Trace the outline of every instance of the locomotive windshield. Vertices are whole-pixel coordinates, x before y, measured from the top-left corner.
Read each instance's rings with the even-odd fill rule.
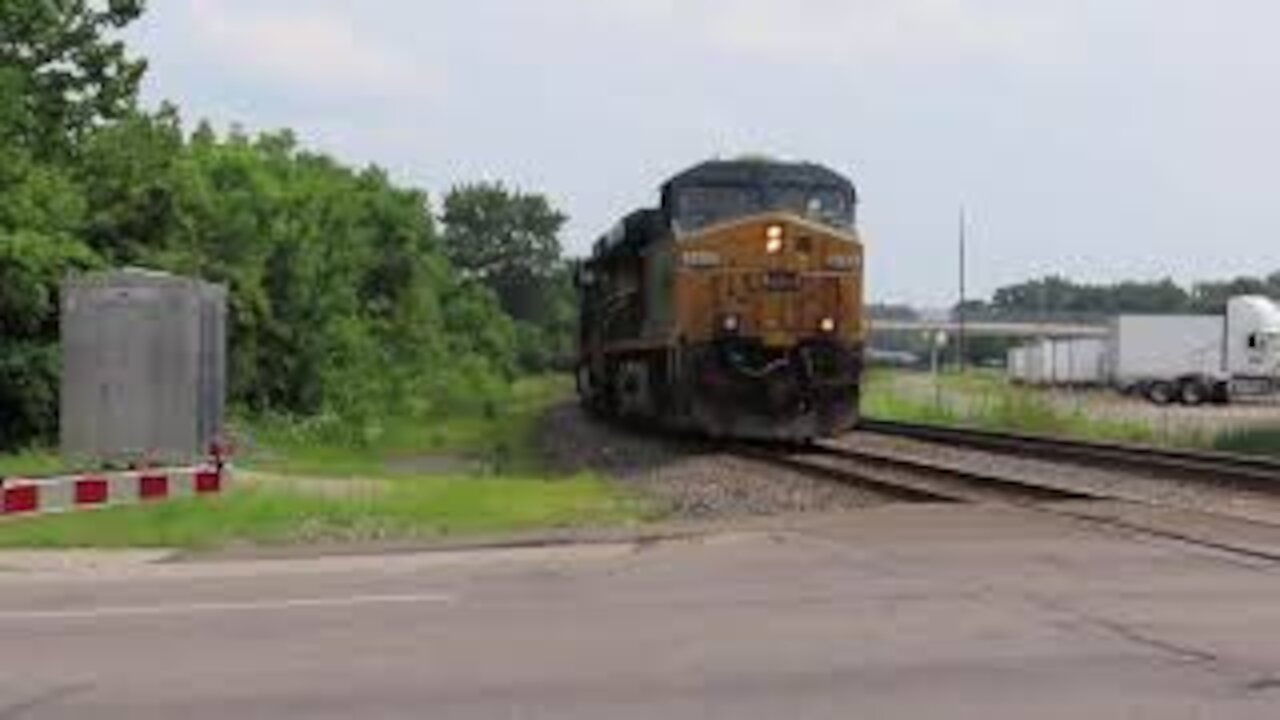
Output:
[[[853,223],[852,200],[848,193],[837,188],[796,186],[777,186],[772,194],[772,201],[767,209],[789,211],[805,217],[839,227],[850,227]]]
[[[681,191],[677,198],[676,224],[682,231],[693,231],[711,225],[758,212],[762,205],[762,200],[757,189],[733,186],[706,186],[704,187],[690,187]]]
[[[685,187],[677,193],[674,221],[678,229],[685,232],[697,231],[707,226],[762,212],[775,211],[788,211],[835,227],[848,228],[854,224],[853,197],[848,190],[833,186],[787,184],[783,185],[714,185]]]

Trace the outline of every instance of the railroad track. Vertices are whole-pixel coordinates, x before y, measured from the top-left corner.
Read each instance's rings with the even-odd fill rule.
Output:
[[[1045,460],[1112,469],[1147,475],[1170,475],[1280,494],[1280,461],[1219,452],[1180,450],[1130,444],[1088,441],[1015,433],[882,421],[863,421],[860,432],[919,440],[928,442]]]
[[[831,444],[821,444],[802,450],[788,447],[736,446],[731,452],[765,463],[822,479],[861,487],[896,501],[919,503],[992,503],[1022,504],[1107,499],[1102,494],[1057,486],[999,474],[980,472],[932,460],[905,455],[842,447]]]
[[[916,503],[992,503],[1010,505],[1099,527],[1163,539],[1271,565],[1280,564],[1280,525],[1213,511],[1175,507],[1096,490],[1071,487],[1064,483],[1031,479],[993,470],[979,470],[930,458],[822,443],[811,448],[742,446],[731,449],[736,454],[826,480],[855,485],[885,495],[888,499]],[[875,422],[864,431],[998,452],[1035,453],[1036,459],[1076,464],[1102,464],[1112,469],[1123,463],[1125,472],[1177,472],[1188,476],[1197,475],[1210,484],[1239,483],[1280,495],[1280,463],[1225,454],[1162,450],[1130,445],[1080,442],[1039,437]]]
[[[816,452],[793,453],[747,445],[730,448],[731,453],[767,465],[795,472],[824,481],[850,485],[868,490],[890,501],[910,503],[937,503],[960,502],[959,498],[932,489],[920,483],[887,478],[879,474],[834,467],[828,463],[814,462],[823,454]]]

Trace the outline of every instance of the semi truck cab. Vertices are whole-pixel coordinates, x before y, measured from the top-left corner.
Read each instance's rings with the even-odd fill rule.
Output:
[[[1260,296],[1240,296],[1230,300],[1227,310],[1225,341],[1226,345],[1225,369],[1233,394],[1265,394],[1280,389],[1280,309],[1273,300]]]
[[[1222,344],[1216,370],[1210,372],[1185,374],[1167,381],[1158,378],[1148,387],[1147,396],[1159,401],[1163,387],[1173,390],[1173,398],[1192,405],[1208,398],[1223,404],[1239,398],[1273,395],[1280,392],[1280,306],[1266,296],[1239,296],[1229,299],[1221,332]]]

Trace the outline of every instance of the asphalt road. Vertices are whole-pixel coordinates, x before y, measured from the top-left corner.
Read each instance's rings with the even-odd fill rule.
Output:
[[[21,557],[0,555],[0,641],[0,720],[66,718],[105,720],[267,718],[958,718],[1276,718],[1280,712],[1280,572],[1264,564],[1157,540],[1123,537],[1006,510],[907,508],[809,520],[799,529],[718,534],[702,540],[553,550],[153,565],[97,559],[38,570]]]

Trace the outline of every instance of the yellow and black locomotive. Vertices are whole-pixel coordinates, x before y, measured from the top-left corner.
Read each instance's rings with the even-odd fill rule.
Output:
[[[857,190],[847,178],[820,165],[756,160],[706,162],[681,173],[663,185],[660,206],[631,212],[597,243],[576,274],[581,303],[578,391],[585,405],[606,415],[655,419],[668,426],[700,430],[714,436],[804,441],[845,432],[857,423],[863,348],[863,248],[856,229]]]

